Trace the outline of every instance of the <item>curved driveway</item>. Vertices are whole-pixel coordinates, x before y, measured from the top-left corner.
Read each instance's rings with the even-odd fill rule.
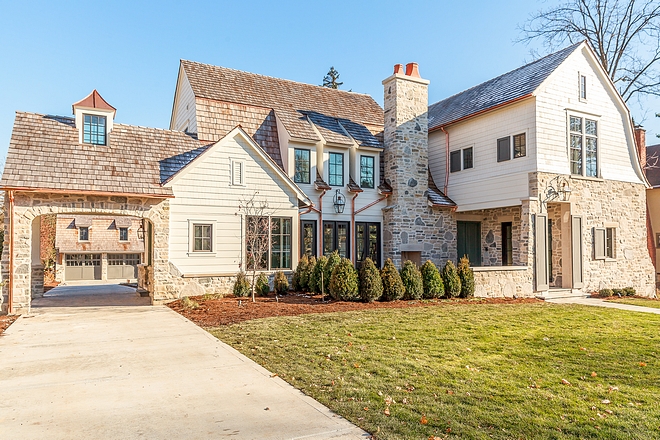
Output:
[[[300,392],[181,316],[163,306],[148,306],[132,289],[116,286],[108,291],[106,286],[55,289],[43,299],[33,301],[32,314],[19,318],[0,338],[0,439],[207,439],[224,438],[247,439],[292,439],[369,438],[368,434]]]

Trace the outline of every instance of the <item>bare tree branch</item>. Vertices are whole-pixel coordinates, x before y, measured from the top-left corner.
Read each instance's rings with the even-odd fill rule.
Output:
[[[252,301],[255,302],[255,288],[257,272],[259,270],[268,268],[268,256],[271,246],[271,241],[270,232],[272,227],[270,218],[272,214],[267,200],[258,198],[258,192],[255,192],[249,197],[240,201],[239,208],[239,213],[244,217],[246,257],[245,262],[246,269],[251,275],[251,285]]]

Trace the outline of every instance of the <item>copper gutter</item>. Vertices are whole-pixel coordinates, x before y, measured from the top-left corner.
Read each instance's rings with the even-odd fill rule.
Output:
[[[354,266],[356,261],[356,246],[355,217],[356,213],[355,208],[355,200],[359,194],[357,191],[351,199],[351,232],[352,230],[351,237],[352,237],[351,244],[351,250],[352,248],[351,256],[351,260]]]
[[[357,210],[354,213],[354,215],[356,215],[377,204],[382,201],[386,200],[389,196],[391,194],[385,194],[384,197],[382,197]]]
[[[9,267],[7,284],[8,288],[8,313],[9,315],[13,314],[13,292],[14,270],[14,226],[13,228],[14,220],[14,193],[10,189],[7,193],[9,200],[9,236]]]
[[[174,195],[150,194],[115,192],[84,190],[66,190],[46,188],[13,187],[2,187],[0,190],[13,191],[47,193],[66,194],[84,194],[93,195],[116,196],[125,196],[147,198],[174,198]]]
[[[319,213],[319,231],[317,231],[317,234],[320,232],[321,238],[323,233],[323,205],[322,200],[327,191],[328,190],[324,189],[319,197],[319,208],[317,212]],[[319,257],[323,255],[322,240],[319,240],[317,235],[317,255]]]

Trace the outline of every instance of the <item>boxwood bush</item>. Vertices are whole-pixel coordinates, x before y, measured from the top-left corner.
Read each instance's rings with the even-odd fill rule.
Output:
[[[423,285],[421,273],[414,262],[409,260],[404,263],[400,273],[402,282],[404,286],[404,294],[403,298],[407,300],[414,300],[421,299],[423,294]]]
[[[336,300],[347,301],[354,301],[359,298],[358,281],[358,275],[350,259],[342,258],[334,267],[330,280],[329,289],[332,298]]]
[[[359,290],[362,301],[368,303],[379,299],[383,293],[383,285],[379,271],[372,260],[370,258],[366,258],[361,264],[359,272]]]
[[[255,290],[256,288],[256,294],[260,295],[261,296],[267,296],[270,292],[270,288],[267,276],[262,272],[263,273],[260,273],[256,281]]]
[[[245,297],[249,296],[251,289],[251,285],[247,278],[245,272],[241,271],[236,275],[236,279],[233,288],[233,292],[234,296],[239,297]]]
[[[467,256],[463,256],[459,261],[457,272],[461,283],[460,298],[470,298],[474,296],[475,288],[474,274],[469,262],[469,258]]]
[[[448,260],[445,265],[443,269],[442,275],[443,281],[445,288],[445,295],[450,298],[459,296],[461,291],[461,283],[456,267],[451,260]]]
[[[404,295],[405,289],[399,273],[392,261],[388,257],[381,272],[381,278],[383,286],[383,293],[380,300],[387,301],[392,301],[401,299]]]
[[[289,283],[287,278],[285,274],[281,271],[276,271],[274,279],[274,286],[275,290],[279,295],[283,295],[287,293],[289,289]]]
[[[431,260],[428,260],[422,265],[421,270],[423,286],[423,297],[429,299],[444,296],[445,291],[443,282],[439,270]]]

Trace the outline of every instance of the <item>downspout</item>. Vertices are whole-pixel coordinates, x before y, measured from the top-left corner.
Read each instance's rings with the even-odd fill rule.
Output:
[[[444,189],[444,195],[447,196],[448,184],[450,167],[449,154],[449,133],[446,131],[444,126],[441,126],[440,129],[445,135],[445,140],[446,140],[445,144],[446,162],[445,178]]]
[[[389,196],[389,194],[385,194],[384,196],[376,200],[361,208],[357,210],[356,210],[354,214],[356,215],[373,206],[377,204],[382,201],[386,200]]]
[[[14,229],[13,225],[14,219],[14,194],[12,190],[7,192],[9,199],[9,233],[10,237],[9,244],[9,270],[7,283],[8,289],[8,313],[9,315],[13,314],[13,293],[14,271]]]
[[[356,213],[355,208],[355,200],[359,194],[356,192],[351,200],[351,232],[352,230],[351,237],[352,237],[351,244],[352,248],[351,257],[351,259],[354,266],[356,263],[356,248],[355,217]]]
[[[322,249],[322,239],[319,239],[318,235],[323,236],[323,204],[322,200],[327,191],[328,190],[324,189],[319,197],[319,207],[318,211],[319,215],[319,229],[317,232],[317,253],[318,257],[323,256]]]

